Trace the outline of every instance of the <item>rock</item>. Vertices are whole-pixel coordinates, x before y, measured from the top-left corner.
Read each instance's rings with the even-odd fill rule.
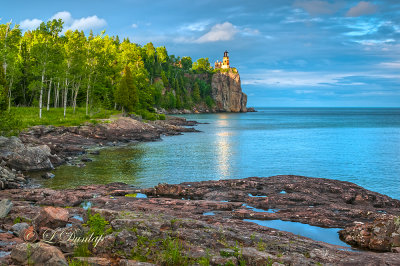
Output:
[[[20,236],[20,233],[24,230],[28,229],[29,228],[29,224],[25,223],[18,223],[14,224],[11,228],[11,229],[14,233],[16,236]]]
[[[100,151],[99,150],[96,150],[88,152],[92,155],[100,155]]]
[[[23,171],[27,171],[46,170],[54,168],[51,160],[57,161],[57,156],[51,154],[50,148],[46,145],[32,146],[28,146],[24,145],[20,139],[16,137],[7,138],[1,137],[0,140],[0,157],[6,158],[7,165],[12,168]]]
[[[64,208],[57,207],[53,207],[49,206],[51,207],[44,207],[36,217],[34,218],[33,223],[36,229],[38,229],[42,227],[48,227],[54,229],[61,227],[65,227],[65,226],[68,222],[69,215],[68,211]]]
[[[84,155],[81,159],[82,162],[92,162],[93,160],[85,156]]]
[[[8,199],[4,199],[0,201],[0,219],[6,217],[12,208],[13,207],[13,203]]]
[[[248,107],[247,110],[247,112],[257,112],[254,107]]]
[[[145,262],[141,262],[132,260],[122,259],[121,259],[119,263],[119,266],[149,266],[156,265],[151,263]]]
[[[39,238],[39,237],[33,226],[31,226],[26,229],[24,229],[20,232],[20,236],[22,237],[24,241],[29,242],[36,242]]]
[[[387,215],[376,219],[372,222],[368,223],[357,224],[354,226],[347,227],[343,230],[339,231],[340,238],[347,243],[353,246],[364,248],[377,251],[393,251],[393,248],[400,247],[400,234],[398,233],[400,230],[400,218],[391,215],[389,216]]]
[[[97,257],[74,257],[74,260],[77,260],[81,262],[83,266],[84,265],[99,266],[107,266],[112,265],[111,261],[109,259]]]
[[[221,112],[246,112],[247,110],[246,106],[247,102],[247,95],[243,93],[241,87],[241,83],[239,73],[236,73],[232,70],[228,72],[219,72],[215,73],[212,77],[212,81],[211,85],[212,91],[212,98],[214,99],[216,106],[216,111]]]
[[[40,242],[38,243],[25,243],[19,244],[14,247],[11,252],[11,257],[14,262],[21,264],[26,264],[30,263],[34,265],[50,265],[59,266],[57,265],[67,266],[68,264],[64,256],[60,250],[53,246]]]
[[[43,173],[42,178],[46,179],[50,179],[55,177],[55,175],[53,173],[49,172],[48,172],[44,174]]]

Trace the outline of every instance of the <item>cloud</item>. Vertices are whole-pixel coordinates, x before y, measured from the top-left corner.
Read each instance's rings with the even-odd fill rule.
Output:
[[[218,24],[214,25],[209,32],[205,34],[196,40],[195,42],[198,43],[214,42],[221,41],[227,41],[232,40],[238,31],[236,27],[232,24],[229,22],[224,22],[226,23]]]
[[[20,28],[24,30],[33,30],[39,27],[40,25],[43,21],[38,19],[34,19],[30,20],[31,19],[25,19],[18,24],[20,24]]]
[[[66,11],[61,11],[52,16],[49,20],[57,19],[62,19],[65,25],[70,25],[73,21],[73,19],[71,13]]]
[[[48,19],[51,20],[56,19],[62,19],[64,23],[64,30],[86,30],[99,28],[104,27],[108,24],[103,18],[99,18],[95,15],[93,16],[85,17],[78,19],[73,18],[70,12],[66,11],[58,12]],[[26,30],[32,30],[37,28],[43,21],[36,18],[31,20],[30,19],[26,19],[20,22],[21,29]]]
[[[133,28],[138,28],[138,24],[135,24],[135,23],[130,26]]]
[[[373,14],[377,12],[377,6],[371,3],[364,1],[360,1],[357,5],[353,7],[347,12],[346,16],[349,17],[357,17],[365,15]]]
[[[288,71],[277,69],[279,70],[272,70],[262,73],[243,76],[242,81],[242,85],[262,85],[278,87],[317,87],[326,86],[329,84],[335,83],[346,75],[342,74],[335,74],[314,72]]]
[[[257,29],[248,28],[244,28],[241,32],[243,35],[248,36],[255,36],[260,35],[260,31]]]
[[[342,2],[338,2],[330,3],[325,1],[315,0],[308,1],[306,0],[297,0],[294,4],[295,7],[301,8],[307,11],[309,14],[314,15],[323,15],[336,13],[342,6]]]
[[[210,23],[209,19],[204,21],[202,21],[193,23],[185,24],[182,26],[181,26],[179,30],[182,31],[202,31],[206,30],[206,28]]]
[[[95,14],[94,16],[92,16],[75,20],[73,22],[69,28],[69,29],[74,30],[86,30],[100,28],[105,27],[107,24],[105,20],[97,17]]]
[[[400,69],[400,61],[395,61],[397,62],[388,62],[380,63],[378,66],[382,68],[396,69]]]

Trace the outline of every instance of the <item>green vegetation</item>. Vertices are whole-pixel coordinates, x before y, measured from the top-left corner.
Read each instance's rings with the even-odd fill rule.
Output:
[[[68,265],[71,266],[89,266],[89,263],[87,262],[82,261],[75,259],[68,259]]]
[[[87,234],[89,235],[93,234],[93,236],[98,236],[105,235],[112,232],[112,230],[109,226],[109,222],[104,219],[99,213],[97,213],[93,215],[92,216],[91,211],[89,208],[88,213],[88,219],[85,225],[89,227],[89,230]]]
[[[395,225],[400,226],[400,216],[396,217],[395,216],[394,221]]]
[[[89,249],[89,243],[85,242],[81,242],[75,247],[74,252],[74,256],[77,257],[87,257],[91,256],[91,253]]]
[[[22,217],[18,217],[20,216],[16,217],[13,221],[13,224],[21,223],[25,222],[26,223],[30,223],[31,221],[32,220]]]
[[[214,73],[207,58],[200,58],[194,64],[190,57],[177,57],[169,54],[165,47],[154,47],[152,43],[141,46],[125,39],[121,42],[118,36],[107,36],[104,31],[98,35],[90,33],[87,37],[84,32],[67,30],[63,36],[63,20],[52,20],[41,24],[37,29],[22,33],[18,25],[0,24],[0,86],[0,134],[15,134],[24,127],[40,124],[69,125],[77,125],[99,117],[107,119],[107,115],[97,115],[99,110],[115,110],[135,113],[148,120],[165,119],[165,116],[155,114],[155,108],[175,109],[190,109],[197,105],[213,107],[214,103],[211,97],[211,75],[203,75]]]

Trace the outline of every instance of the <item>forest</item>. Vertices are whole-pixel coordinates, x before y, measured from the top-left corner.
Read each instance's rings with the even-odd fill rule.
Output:
[[[203,75],[213,71],[207,58],[201,58],[194,62],[188,56],[180,58],[169,54],[164,46],[156,47],[151,43],[142,46],[132,42],[127,38],[120,40],[119,36],[108,36],[104,31],[95,36],[91,30],[87,37],[83,31],[63,31],[63,20],[52,20],[41,24],[37,29],[23,33],[17,24],[8,23],[0,25],[0,105],[0,125],[11,124],[19,109],[34,112],[40,120],[45,112],[53,109],[62,110],[59,115],[67,118],[69,111],[73,114],[82,109],[88,118],[100,109],[139,114],[145,119],[153,120],[161,117],[154,111],[161,108],[168,110],[175,109],[190,109],[196,106],[205,106],[212,107],[214,103],[211,97],[210,75]]]

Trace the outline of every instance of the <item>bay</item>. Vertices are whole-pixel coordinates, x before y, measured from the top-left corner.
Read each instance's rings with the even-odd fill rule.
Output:
[[[187,133],[181,136],[164,137],[162,141],[133,144],[127,147],[102,149],[99,156],[90,156],[94,161],[81,168],[66,165],[58,168],[54,173],[56,177],[50,180],[40,180],[45,187],[64,188],[97,183],[124,182],[141,187],[149,187],[162,183],[179,183],[189,181],[218,180],[222,179],[243,178],[254,176],[264,177],[289,174],[334,179],[353,182],[368,189],[400,199],[400,108],[257,108],[259,112],[233,114],[229,113],[181,115],[187,119],[210,124],[201,124],[196,127],[203,132],[197,133]]]

